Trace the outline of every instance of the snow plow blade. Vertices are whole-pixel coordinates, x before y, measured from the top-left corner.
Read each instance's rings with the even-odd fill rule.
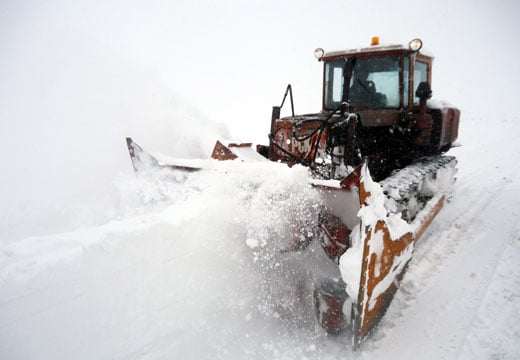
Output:
[[[192,172],[212,167],[210,164],[195,160],[177,160],[177,163],[162,164],[152,155],[146,151],[129,137],[127,137],[126,142],[134,170],[137,173],[147,171],[153,169],[167,169],[177,171]],[[258,162],[259,161],[268,161],[254,150],[251,143],[231,143],[226,146],[217,140],[211,155],[211,158],[215,160],[233,160]]]
[[[391,236],[386,219],[378,219],[375,225],[371,224],[365,225],[362,236],[365,236],[360,284],[356,310],[357,316],[353,325],[354,335],[353,342],[356,347],[367,337],[384,315],[392,300],[405,273],[407,266],[413,255],[414,244],[420,237],[444,205],[445,197],[441,196],[431,200],[431,204],[425,211],[424,218],[418,220],[416,232],[408,232],[396,238]],[[361,185],[360,192],[360,200],[367,196]]]
[[[128,136],[126,139],[127,146],[130,156],[134,170],[137,173],[147,171],[153,169],[161,169],[178,170],[182,171],[191,172],[200,170],[200,168],[189,166],[169,164],[162,164],[153,156],[144,150]]]
[[[251,143],[231,143],[226,146],[221,142],[217,140],[211,155],[211,159],[222,160],[233,160],[238,159],[242,161],[266,161],[266,159],[264,158],[254,150]]]
[[[391,302],[413,254],[414,242],[417,241],[440,210],[444,203],[444,197],[432,199],[432,205],[428,210],[427,216],[419,223],[419,232],[415,233],[409,232],[397,238],[393,238],[388,229],[388,225],[384,219],[379,219],[375,225],[367,225],[364,230],[365,241],[364,242],[361,278],[357,306],[355,310],[358,315],[354,323],[354,343],[356,347],[367,337],[383,316]],[[380,238],[373,241],[376,237]]]
[[[341,189],[335,189],[333,198],[341,197],[342,192],[353,198],[358,194],[359,207],[357,212],[358,224],[353,227],[348,242],[350,246],[339,258],[339,265],[342,277],[346,284],[346,290],[352,303],[350,319],[353,347],[357,348],[371,332],[384,315],[391,302],[412,257],[415,243],[423,234],[443,206],[454,180],[456,159],[442,156],[423,160],[404,169],[380,183],[373,182],[365,162],[339,184]],[[416,201],[410,198],[420,198],[421,202],[415,212],[411,209]],[[331,188],[318,184],[324,194],[330,192]],[[327,235],[329,244],[338,240],[333,236]],[[330,321],[330,314],[322,314],[323,319]],[[326,309],[335,307],[329,303]],[[322,326],[326,328],[328,324],[322,322]],[[350,314],[340,314],[346,317]]]

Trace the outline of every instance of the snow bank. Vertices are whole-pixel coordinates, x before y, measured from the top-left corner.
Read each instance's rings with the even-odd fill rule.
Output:
[[[222,245],[229,250],[239,242],[246,245],[253,261],[264,267],[266,272],[280,266],[276,257],[289,248],[294,240],[301,236],[309,238],[315,234],[321,199],[319,195],[308,183],[307,168],[296,166],[291,168],[275,163],[248,164],[237,161],[215,162],[214,168],[194,173],[171,172],[167,170],[153,171],[141,176],[121,176],[116,186],[120,189],[120,203],[114,219],[104,225],[81,228],[72,232],[51,235],[30,237],[16,242],[4,244],[0,255],[0,277],[5,280],[16,279],[29,279],[40,272],[61,262],[70,262],[93,247],[102,245],[118,234],[139,232],[164,223],[176,226],[183,224],[188,228],[195,226],[213,226],[216,231],[215,237],[231,237],[235,239]],[[211,242],[216,240],[210,238],[203,241]]]
[[[121,177],[119,184],[121,201],[119,215],[104,225],[87,227],[66,233],[28,238],[3,246],[0,253],[0,277],[11,299],[19,296],[16,289],[36,287],[51,272],[60,286],[55,289],[51,283],[42,287],[43,296],[42,307],[48,301],[79,314],[78,308],[90,309],[89,322],[104,329],[104,338],[90,336],[88,346],[82,346],[82,335],[72,329],[60,338],[64,344],[61,356],[74,352],[78,358],[88,358],[92,347],[104,354],[135,353],[141,354],[143,341],[155,344],[150,351],[155,354],[174,354],[185,353],[205,355],[215,352],[221,357],[225,350],[248,358],[248,350],[277,356],[281,353],[299,353],[297,348],[283,348],[291,342],[290,333],[308,332],[309,339],[321,335],[321,331],[316,334],[312,295],[315,282],[324,277],[340,277],[336,265],[328,259],[318,242],[311,243],[305,252],[287,252],[293,241],[312,236],[317,224],[321,197],[308,183],[307,169],[298,166],[291,168],[275,163],[246,164],[236,161],[220,162],[221,168],[187,174],[160,171],[142,176]],[[37,343],[20,350],[15,330],[24,324],[16,320],[16,310],[11,311],[14,301],[0,306],[1,315],[9,324],[9,332],[0,331],[0,353],[32,357],[41,349]],[[43,320],[49,312],[41,311],[42,322],[48,325],[31,327],[30,332],[38,343],[58,331],[54,327],[71,329],[71,320],[78,317],[63,310],[52,323]],[[144,329],[151,320],[155,325],[154,330],[132,333],[126,329],[136,328]],[[197,338],[204,338],[205,342],[194,349],[188,348]],[[45,352],[49,356],[60,356],[58,348],[52,347]],[[229,342],[238,338],[244,347],[233,347]],[[158,338],[157,333],[168,334],[176,340]],[[303,353],[319,352],[311,348],[300,349]],[[279,338],[273,342],[272,333],[279,333]],[[70,300],[62,305],[62,296]],[[101,299],[110,293],[110,299]]]

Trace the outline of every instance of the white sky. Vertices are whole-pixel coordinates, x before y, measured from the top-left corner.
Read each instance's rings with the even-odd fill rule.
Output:
[[[465,102],[490,98],[489,85],[498,84],[498,91],[515,92],[514,81],[501,83],[504,78],[518,78],[519,70],[513,70],[513,55],[519,52],[514,16],[519,13],[520,5],[514,1],[395,1],[199,1],[51,1],[47,2],[4,0],[0,6],[0,40],[3,68],[13,66],[18,70],[33,75],[26,87],[35,86],[30,81],[36,81],[43,91],[48,90],[38,80],[52,80],[71,69],[70,77],[94,62],[103,69],[92,74],[113,83],[120,80],[110,73],[113,67],[127,67],[163,85],[176,97],[194,106],[214,121],[220,121],[232,126],[236,123],[261,123],[269,121],[270,106],[279,102],[286,84],[293,83],[297,108],[304,112],[319,110],[321,65],[314,60],[312,52],[318,46],[328,49],[348,48],[368,44],[372,35],[379,35],[383,43],[406,42],[415,37],[422,38],[426,47],[437,56],[433,84],[434,94],[465,108],[474,106]],[[488,89],[482,92],[478,85],[482,80]],[[250,128],[237,125],[238,131]]]

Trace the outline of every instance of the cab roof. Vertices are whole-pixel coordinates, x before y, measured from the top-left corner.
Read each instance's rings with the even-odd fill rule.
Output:
[[[328,51],[323,53],[323,56],[318,60],[323,61],[328,61],[340,59],[346,57],[353,55],[360,56],[368,56],[376,54],[386,55],[387,54],[403,54],[419,53],[422,55],[433,59],[433,55],[424,50],[425,49],[413,50],[411,49],[409,44],[404,44],[382,45],[377,44],[372,46],[342,50]]]

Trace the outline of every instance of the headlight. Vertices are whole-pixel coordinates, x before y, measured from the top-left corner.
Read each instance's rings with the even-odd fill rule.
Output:
[[[414,39],[409,42],[409,46],[410,50],[415,51],[413,52],[419,51],[422,47],[422,40],[418,39]]]
[[[314,57],[315,55],[316,59],[321,60],[321,58],[322,58],[324,54],[324,50],[321,48],[316,48],[314,52]]]

